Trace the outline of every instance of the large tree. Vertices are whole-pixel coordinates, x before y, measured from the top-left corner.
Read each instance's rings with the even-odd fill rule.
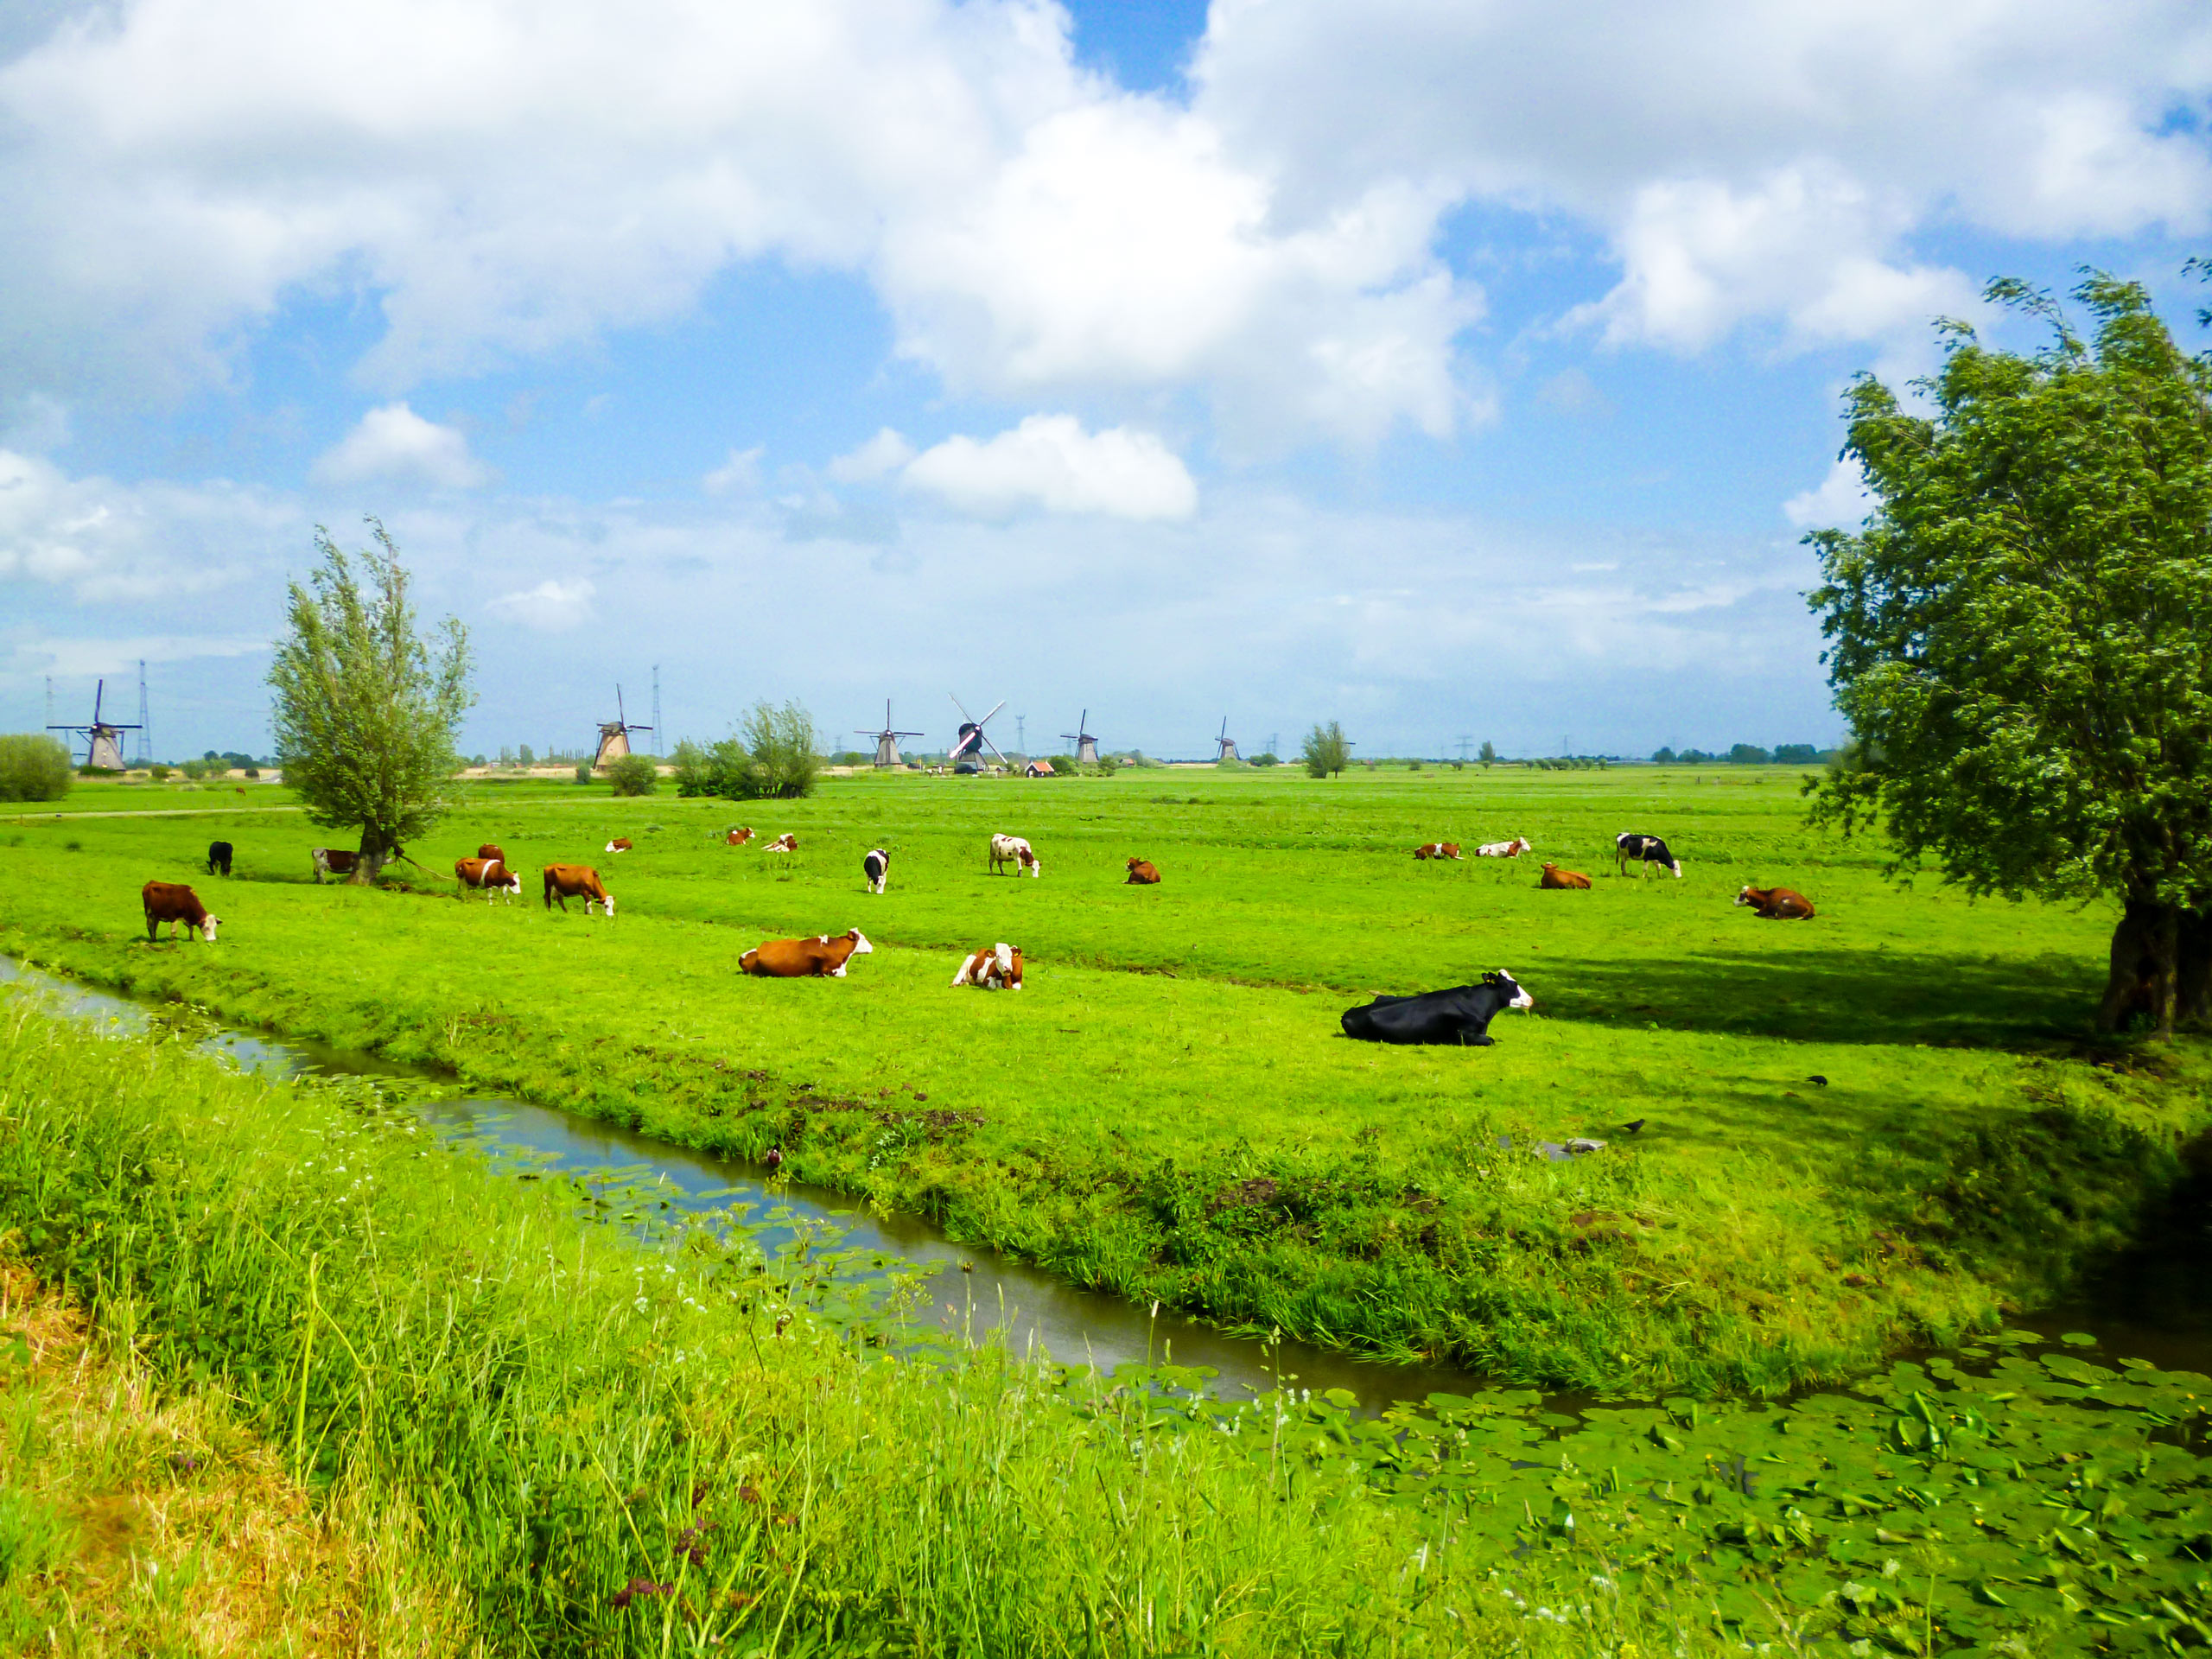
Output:
[[[271,719],[276,751],[286,783],[303,798],[310,822],[325,828],[359,830],[359,857],[352,881],[372,883],[385,863],[449,809],[448,789],[461,763],[455,744],[460,721],[474,702],[467,632],[448,616],[434,642],[418,636],[397,549],[379,521],[371,519],[375,548],[349,557],[320,526],[315,542],[321,561],[306,582],[289,586],[289,636],[279,644],[268,677],[275,693]]]
[[[1812,534],[1828,580],[1810,597],[1832,645],[1824,659],[1856,742],[1817,791],[1816,818],[1885,824],[1904,869],[1930,863],[1974,893],[2119,901],[2101,1030],[2146,1012],[2160,1033],[2212,1011],[2212,363],[2181,351],[2139,285],[2096,275],[2075,291],[2095,325],[2085,340],[2049,297],[2013,281],[1992,284],[1988,297],[2042,321],[2050,343],[2029,355],[1988,348],[1965,326],[1948,322],[1942,370],[1919,386],[1930,412],[1910,410],[1879,380],[1862,377],[1848,392],[1848,454],[1860,461],[1877,504],[1859,531]]]

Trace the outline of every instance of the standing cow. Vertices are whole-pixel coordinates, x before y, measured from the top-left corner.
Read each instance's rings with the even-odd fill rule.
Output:
[[[316,884],[321,884],[328,875],[348,876],[355,870],[359,855],[354,852],[337,849],[318,848],[310,849]]]
[[[863,860],[864,878],[870,892],[879,895],[884,893],[887,880],[888,852],[880,848],[868,852]]]
[[[521,893],[520,875],[509,869],[501,860],[479,857],[457,860],[454,868],[455,879],[463,890],[483,890],[488,903],[503,894],[510,903]],[[457,899],[465,895],[457,892]]]
[[[550,865],[543,868],[544,907],[550,911],[557,900],[565,913],[568,897],[582,897],[585,912],[588,918],[594,904],[603,905],[605,914],[611,918],[614,912],[614,901],[604,887],[594,868],[572,865]]]
[[[1014,864],[1017,877],[1024,873],[1041,878],[1041,867],[1026,838],[995,833],[990,837],[988,857],[991,872],[997,874],[1004,864]]]
[[[195,931],[205,942],[212,944],[216,940],[219,918],[208,912],[189,886],[149,880],[142,889],[142,901],[150,941],[158,938],[157,927],[164,922],[172,924],[172,938],[175,938],[178,925]]]
[[[219,873],[226,877],[231,874],[234,852],[233,845],[226,841],[218,841],[211,843],[207,851],[206,862],[208,874],[212,875]]]
[[[474,855],[480,859],[495,860],[505,863],[505,855],[503,849],[498,843],[480,843]]]
[[[1649,867],[1654,864],[1670,869],[1677,880],[1682,877],[1681,863],[1672,854],[1663,839],[1656,836],[1626,831],[1617,837],[1617,873],[1624,874],[1630,861],[1638,861],[1640,874],[1648,874]]]

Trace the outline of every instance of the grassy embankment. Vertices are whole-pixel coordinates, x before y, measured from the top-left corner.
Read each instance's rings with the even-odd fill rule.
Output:
[[[1520,1382],[1770,1392],[1852,1373],[1900,1344],[1945,1341],[2063,1294],[2173,1178],[2176,1141],[2205,1121],[2200,1047],[2098,1065],[2082,1046],[2107,919],[2099,912],[1983,904],[1885,882],[1878,848],[1809,835],[1787,774],[1478,772],[1338,779],[1181,772],[1047,783],[861,778],[790,805],[614,799],[569,786],[484,787],[418,855],[434,866],[494,838],[525,871],[555,858],[597,863],[620,899],[616,921],[307,884],[307,824],[283,817],[35,822],[0,836],[0,945],[105,983],[199,1001],[232,1018],[451,1066],[480,1086],[617,1117],[664,1138],[751,1156],[779,1145],[794,1177],[862,1192],[1095,1285],[1263,1332],[1272,1326],[1379,1352],[1448,1354]],[[1503,965],[1538,997],[1535,1014],[1501,1018],[1494,1049],[1376,1051],[1336,1036],[1337,1012],[1366,993],[1454,983]],[[226,925],[214,948],[143,944],[135,894],[146,877],[181,878],[216,834],[239,845],[238,880],[201,885]],[[759,938],[860,925],[880,947],[842,982],[751,982],[734,965]],[[1416,864],[1416,842],[1512,836],[1598,879],[1590,893],[1539,893],[1532,861]],[[1016,998],[950,991],[953,952],[1001,938],[1024,946],[1030,987]],[[1611,836],[1630,827],[1664,832],[1687,862],[1684,880],[1611,876]],[[1821,908],[1812,924],[1762,924],[1729,901],[1745,880],[1797,886]],[[982,842],[993,828],[1027,833],[1046,865],[1041,880],[987,875]],[[800,836],[793,859],[717,844],[732,822]],[[1612,1143],[1598,1156],[1552,1165],[1520,1148],[1583,1134]],[[888,894],[861,892],[859,855],[876,844],[894,854]],[[1162,866],[1160,888],[1120,885],[1130,854]],[[598,852],[617,833],[639,839],[634,855]]]

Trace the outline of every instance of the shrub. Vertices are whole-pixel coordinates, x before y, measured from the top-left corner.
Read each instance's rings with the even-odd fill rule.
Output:
[[[762,699],[744,716],[739,741],[730,744],[736,789],[725,788],[721,791],[734,798],[787,799],[804,798],[815,792],[821,765],[816,729],[809,712],[796,701],[786,702],[780,709]]]
[[[1117,769],[1118,762],[1111,756],[1103,758],[1098,764],[1099,776],[1111,778]]]
[[[575,779],[578,785],[588,785],[592,780],[592,763],[587,760],[579,760],[575,766]]]
[[[658,782],[658,770],[652,760],[639,753],[626,754],[610,763],[604,770],[607,779],[616,797],[639,797],[653,793]]]
[[[66,747],[57,740],[42,733],[0,735],[0,800],[45,801],[63,798],[71,786],[71,758]]]
[[[243,769],[243,774],[246,779],[257,780],[262,774],[258,765],[247,766]]]
[[[1409,760],[1407,764],[1408,772],[1417,772],[1422,770],[1423,762],[1418,758]]]
[[[1318,779],[1343,772],[1349,761],[1351,743],[1338,721],[1332,721],[1325,727],[1317,724],[1310,730],[1302,747],[1301,758],[1309,775]]]
[[[172,774],[172,768],[164,764],[156,764],[150,767],[149,775],[152,780],[157,783],[167,781]]]
[[[1280,758],[1271,752],[1264,752],[1252,759],[1251,764],[1256,766],[1273,766],[1280,764]]]

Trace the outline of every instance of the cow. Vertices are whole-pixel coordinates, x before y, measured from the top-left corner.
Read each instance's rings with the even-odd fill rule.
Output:
[[[226,877],[231,874],[234,852],[233,845],[225,840],[211,842],[207,850],[206,861],[207,872],[212,875],[219,873]]]
[[[1592,883],[1587,875],[1559,868],[1555,864],[1547,861],[1542,864],[1539,886],[1541,889],[1562,890],[1588,890]]]
[[[884,892],[887,880],[888,855],[885,849],[879,849],[869,851],[864,857],[863,863],[864,878],[870,892],[879,895]]]
[[[1507,1008],[1529,1009],[1534,1000],[1503,969],[1485,974],[1480,983],[1408,996],[1380,995],[1368,1004],[1345,1010],[1340,1022],[1346,1035],[1356,1039],[1401,1044],[1446,1044],[1487,1046],[1494,1043],[1486,1030],[1495,1015]]]
[[[1158,885],[1161,880],[1160,874],[1155,866],[1147,861],[1132,857],[1127,860],[1128,874],[1125,885]]]
[[[480,889],[485,891],[488,903],[499,894],[505,894],[510,902],[521,893],[521,878],[499,859],[480,858],[458,859],[454,866],[455,879],[462,889]]]
[[[997,874],[1004,864],[1014,864],[1017,877],[1024,872],[1041,879],[1041,866],[1025,838],[995,833],[989,842],[989,864],[992,873]]]
[[[358,861],[358,853],[335,849],[318,848],[310,850],[315,874],[315,880],[320,885],[329,875],[347,876],[353,873]]]
[[[848,963],[853,956],[872,953],[873,947],[855,928],[835,938],[826,935],[809,938],[766,941],[743,954],[740,969],[747,975],[764,977],[846,977]]]
[[[496,843],[481,843],[476,850],[475,856],[480,859],[496,860],[505,863],[505,855],[502,848]]]
[[[979,988],[1020,990],[1023,979],[1023,956],[1020,949],[1001,942],[994,946],[978,950],[963,960],[950,983],[954,988],[970,984]]]
[[[195,930],[205,943],[215,943],[219,918],[209,913],[189,886],[150,880],[142,888],[142,900],[150,941],[158,938],[158,927],[163,921]],[[172,926],[172,938],[176,937],[175,925]]]
[[[1677,880],[1682,876],[1682,867],[1660,836],[1625,831],[1617,837],[1618,873],[1624,874],[1628,862],[1638,860],[1640,874],[1648,874],[1649,866],[1655,863],[1671,869]]]
[[[1763,919],[1812,919],[1816,912],[1811,902],[1795,890],[1781,887],[1763,890],[1746,885],[1733,901],[1736,906],[1753,908],[1756,915]]]
[[[1413,855],[1416,860],[1460,860],[1463,856],[1461,844],[1448,842],[1427,843],[1414,849]]]
[[[586,914],[588,918],[594,903],[603,905],[605,913],[610,919],[614,912],[614,901],[605,889],[594,868],[574,865],[552,865],[543,868],[544,907],[550,912],[557,899],[565,913],[567,897],[582,897]]]
[[[795,852],[797,848],[795,834],[787,832],[771,842],[766,843],[762,850],[768,852]]]
[[[1532,844],[1526,837],[1517,836],[1509,841],[1479,845],[1476,851],[1476,856],[1489,858],[1515,858],[1522,853],[1532,850]]]
[[[755,832],[751,827],[732,827],[726,834],[726,844],[732,847],[742,846],[753,839]]]
[[[632,841],[627,837],[611,839],[603,850],[609,855],[632,850]]]

